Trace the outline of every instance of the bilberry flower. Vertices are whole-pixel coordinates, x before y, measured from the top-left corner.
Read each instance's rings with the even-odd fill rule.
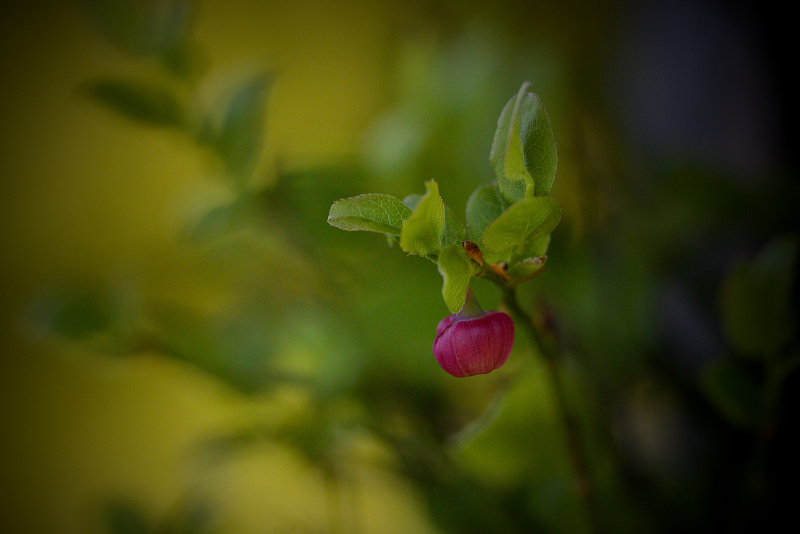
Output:
[[[484,312],[468,289],[464,307],[456,314],[452,314],[440,321],[437,327],[433,348],[434,357],[444,370],[455,377],[462,377],[488,373],[502,366],[507,359],[513,345],[514,335],[514,322],[507,314],[497,311]]]

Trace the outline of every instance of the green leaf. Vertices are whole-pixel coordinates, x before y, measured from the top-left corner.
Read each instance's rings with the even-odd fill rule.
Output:
[[[407,196],[403,200],[403,204],[409,208],[409,210],[413,210],[419,202],[422,197],[422,194],[412,194]]]
[[[795,238],[774,238],[752,261],[744,261],[733,267],[723,282],[720,295],[721,317],[724,330],[728,339],[737,350],[744,354],[755,355],[768,355],[780,350],[790,338],[794,330],[795,320],[791,304],[791,296],[797,253],[797,242]]]
[[[31,308],[32,318],[36,325],[50,333],[72,340],[82,340],[107,331],[112,328],[115,319],[113,311],[113,305],[99,287],[78,285],[77,284],[51,290],[35,300]]]
[[[253,174],[259,162],[263,150],[267,97],[272,84],[273,76],[267,72],[257,72],[230,88],[229,92],[221,96],[205,118],[200,135],[200,141],[209,143],[220,155],[228,171],[241,183],[245,183]]]
[[[403,222],[400,237],[400,245],[402,250],[410,254],[416,254],[422,256],[428,256],[438,253],[445,228],[445,208],[438,190],[438,184],[432,180],[425,183],[427,191],[419,200],[411,214]]]
[[[457,244],[460,246],[461,241],[465,240],[465,230],[464,226],[449,207],[445,206],[444,230],[440,242],[441,246],[447,246]]]
[[[358,230],[378,232],[399,236],[403,227],[403,221],[413,212],[398,199],[392,196],[383,194],[365,194],[337,201],[331,206],[327,223],[344,230],[354,231]]]
[[[507,273],[510,279],[520,281],[528,278],[534,275],[544,268],[546,257],[542,255],[543,256],[537,256],[525,258],[513,264],[508,268]]]
[[[486,251],[503,256],[508,261],[517,258],[522,258],[534,256],[533,252],[539,252],[543,239],[553,231],[560,221],[561,213],[561,208],[558,202],[548,197],[532,197],[523,200],[511,206],[487,228],[483,234],[483,240]]]
[[[158,531],[152,527],[141,507],[138,503],[131,502],[121,499],[114,499],[105,504],[104,510],[109,530],[112,534],[152,534]]]
[[[160,56],[168,54],[186,43],[195,17],[195,9],[194,2],[190,0],[118,0],[111,2],[104,0],[79,0],[79,3],[95,28],[117,47],[127,53],[139,56]]]
[[[502,111],[495,134],[489,158],[497,176],[499,189],[511,202],[517,202],[525,196],[544,196],[549,194],[554,181],[557,164],[557,153],[553,134],[547,114],[537,94],[526,92],[530,84],[526,82],[515,96],[511,98]]]
[[[460,244],[465,237],[465,230],[464,226],[458,219],[450,208],[445,205],[445,215],[444,230],[440,242],[441,246],[447,246],[453,244]],[[409,209],[413,210],[422,198],[422,195],[416,194],[405,196],[403,202]]]
[[[128,80],[97,80],[86,84],[81,88],[82,92],[91,98],[130,119],[156,126],[181,126],[184,122],[185,110],[183,105],[173,92],[164,88],[147,85],[140,82]]]
[[[511,204],[500,191],[496,182],[480,186],[471,194],[466,206],[466,220],[469,239],[477,245],[485,255],[484,259],[491,263],[496,263],[497,259],[493,259],[484,246],[483,239],[483,233]]]
[[[457,313],[463,305],[465,300],[470,278],[478,273],[477,265],[472,262],[462,246],[454,244],[441,249],[438,258],[438,269],[443,278],[442,296],[451,313]]]

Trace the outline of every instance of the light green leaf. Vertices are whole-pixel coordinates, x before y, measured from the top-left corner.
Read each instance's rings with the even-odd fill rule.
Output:
[[[459,245],[465,238],[465,230],[464,226],[449,207],[445,206],[444,230],[440,242],[441,246],[447,246],[455,244]]]
[[[525,196],[548,196],[554,180],[557,164],[557,153],[553,135],[548,116],[538,96],[527,91],[530,84],[526,82],[515,96],[511,98],[502,111],[495,134],[489,158],[497,176],[499,190],[512,202],[517,202]]]
[[[451,313],[457,313],[464,304],[470,278],[478,273],[479,269],[477,265],[472,262],[462,246],[454,244],[441,249],[438,258],[438,269],[443,278],[442,296]]]
[[[465,237],[465,230],[464,226],[458,219],[450,208],[445,205],[445,209],[444,230],[439,243],[443,246],[447,246],[453,244],[459,244]],[[412,210],[414,209],[422,198],[422,195],[416,194],[406,196],[403,200],[403,203]]]
[[[405,253],[427,256],[438,253],[445,228],[445,208],[438,190],[438,184],[432,180],[425,183],[427,191],[419,200],[410,215],[403,221],[400,236],[400,246]]]
[[[411,210],[398,199],[390,195],[378,194],[365,194],[337,201],[331,206],[328,218],[328,223],[341,229],[352,231],[359,230],[379,232],[400,236],[404,220],[411,214]]]
[[[523,258],[535,255],[528,252],[541,248],[541,240],[553,231],[560,221],[561,213],[561,208],[558,202],[548,197],[532,197],[523,200],[511,206],[487,228],[483,234],[484,246],[488,252],[502,255],[507,261],[516,258]]]

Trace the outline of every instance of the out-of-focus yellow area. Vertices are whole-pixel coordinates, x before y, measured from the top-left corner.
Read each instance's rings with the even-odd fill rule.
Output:
[[[124,71],[125,59],[93,32],[79,10],[70,2],[4,5],[0,18],[1,124],[0,191],[0,313],[2,317],[2,359],[0,363],[0,416],[4,430],[0,458],[0,509],[8,532],[107,532],[96,507],[107,495],[132,495],[156,517],[175,505],[187,482],[186,448],[198,438],[248,410],[248,402],[221,391],[213,381],[148,353],[131,360],[109,360],[86,348],[30,341],[25,308],[38,293],[69,277],[105,277],[169,257],[188,214],[206,199],[219,197],[219,185],[193,147],[177,135],[140,128],[77,94],[79,83],[100,73]],[[355,151],[361,131],[387,99],[387,21],[401,6],[370,2],[211,2],[201,3],[195,33],[214,68],[234,70],[256,61],[280,72],[269,99],[266,160],[280,156],[293,165],[309,165]],[[219,475],[218,494],[235,523],[227,526],[235,533],[327,528],[328,521],[322,476],[290,452],[275,447]],[[394,532],[422,531],[427,527],[415,507],[415,497],[402,482],[366,472],[359,496],[366,517],[359,520],[367,531]],[[163,276],[161,291],[193,299],[201,306],[214,306],[213,289],[184,279],[192,273],[169,272],[169,258],[154,273]]]

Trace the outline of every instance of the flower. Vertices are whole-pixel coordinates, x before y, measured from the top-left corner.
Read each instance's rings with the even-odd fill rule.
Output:
[[[433,348],[434,357],[444,370],[455,377],[462,377],[488,373],[502,366],[507,359],[513,345],[514,335],[514,322],[507,314],[497,311],[484,312],[480,308],[469,290],[464,307],[456,314],[452,314],[440,321],[437,327]]]

